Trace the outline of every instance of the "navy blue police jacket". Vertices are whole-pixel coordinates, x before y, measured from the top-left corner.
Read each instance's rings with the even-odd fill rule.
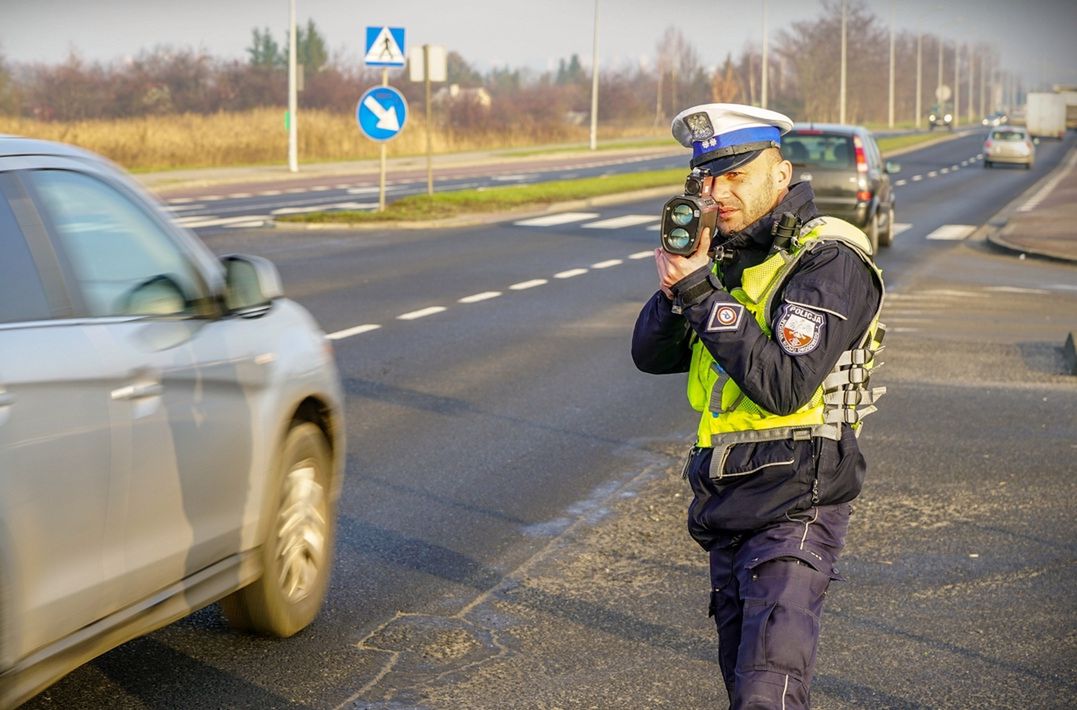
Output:
[[[794,185],[773,212],[720,243],[733,260],[720,263],[719,274],[724,289],[715,289],[697,305],[675,314],[672,301],[660,290],[644,305],[633,330],[632,357],[638,369],[651,374],[685,373],[690,369],[692,333],[697,335],[723,369],[752,401],[773,414],[789,414],[806,404],[833,368],[842,352],[855,346],[868,328],[883,295],[867,265],[848,246],[833,241],[805,254],[773,301],[772,324],[788,309],[809,309],[814,320],[821,324],[808,348],[796,348],[767,336],[748,313],[736,331],[707,332],[706,322],[716,302],[737,303],[727,291],[739,285],[743,271],[764,261],[772,247],[772,221],[785,212],[794,212],[803,224],[819,216],[810,184],[803,182]],[[859,495],[866,468],[854,431],[846,424],[840,441],[818,438],[805,441],[784,440],[733,445],[723,470],[727,473],[760,470],[757,474],[723,479],[721,485],[709,477],[712,449],[703,449],[692,458],[686,472],[694,493],[688,516],[689,533],[706,550],[747,531],[757,530],[810,507],[847,502]]]

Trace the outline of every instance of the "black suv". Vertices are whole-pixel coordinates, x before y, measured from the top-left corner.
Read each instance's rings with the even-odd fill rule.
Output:
[[[893,237],[895,200],[889,175],[900,170],[898,165],[883,160],[875,140],[871,133],[863,127],[838,124],[796,124],[792,131],[782,137],[781,153],[794,165],[793,181],[811,181],[820,213],[843,219],[863,229],[872,243],[873,250],[890,245]]]

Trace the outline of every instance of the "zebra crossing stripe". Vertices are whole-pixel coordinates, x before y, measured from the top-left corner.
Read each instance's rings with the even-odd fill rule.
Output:
[[[623,215],[625,216],[616,217],[582,225],[584,228],[593,229],[613,229],[629,227],[654,222],[660,218],[655,215]]]
[[[519,226],[553,226],[592,219],[600,216],[596,213],[566,212],[552,215],[520,221],[513,223]]]
[[[973,233],[977,227],[973,225],[943,225],[929,234],[925,237],[930,240],[963,240]]]

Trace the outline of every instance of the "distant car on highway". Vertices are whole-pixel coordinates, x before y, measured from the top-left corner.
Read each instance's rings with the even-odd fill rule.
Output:
[[[853,223],[865,231],[875,249],[892,244],[896,202],[889,175],[900,170],[900,166],[883,160],[873,135],[864,127],[838,124],[797,124],[782,139],[781,153],[794,165],[793,181],[810,180],[816,196],[816,203],[823,214],[840,218]]]
[[[230,622],[241,628],[286,638],[308,625],[319,611],[328,583],[345,444],[341,385],[327,339],[307,311],[284,297],[276,267],[260,257],[235,255],[217,258],[120,171],[105,160],[71,146],[0,135],[0,708],[15,706],[95,656],[218,600]]]
[[[983,145],[984,161],[984,168],[991,168],[998,163],[1006,163],[1024,165],[1026,169],[1030,169],[1034,166],[1036,148],[1034,141],[1025,127],[1013,126],[1007,126],[994,129],[990,131]]]
[[[1008,117],[1006,113],[1001,111],[997,111],[987,115],[982,120],[982,125],[991,127],[998,126],[1008,123]]]
[[[936,128],[944,128],[953,131],[953,114],[942,110],[937,111],[933,111],[928,115],[929,130],[933,130]]]

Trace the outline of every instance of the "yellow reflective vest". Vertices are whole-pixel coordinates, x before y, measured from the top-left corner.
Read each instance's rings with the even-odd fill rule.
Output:
[[[700,414],[696,446],[705,447],[790,438],[799,440],[819,437],[840,440],[842,423],[849,423],[859,433],[860,419],[876,410],[874,403],[886,389],[868,387],[870,371],[876,365],[875,356],[880,350],[885,327],[878,322],[883,301],[881,296],[879,306],[858,346],[842,353],[838,363],[806,404],[794,413],[783,415],[768,412],[746,396],[735,381],[725,374],[703,343],[695,335],[687,389],[688,401]],[[849,245],[874,273],[882,290],[882,274],[873,261],[870,241],[863,232],[847,222],[834,218],[822,217],[805,224],[787,251],[779,249],[760,264],[743,271],[742,285],[729,293],[749,311],[767,336],[772,338],[772,325],[769,321],[772,302],[802,257],[824,243],[836,241]]]

